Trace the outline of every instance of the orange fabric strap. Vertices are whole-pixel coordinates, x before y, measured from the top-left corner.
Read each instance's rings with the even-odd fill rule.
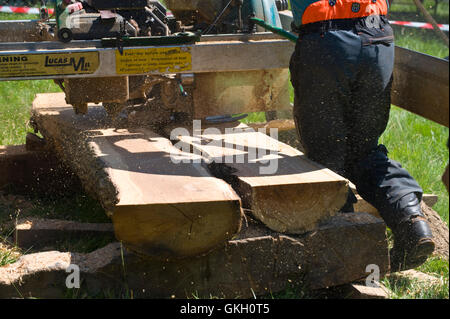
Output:
[[[302,17],[302,24],[314,23],[320,21],[340,19],[347,19],[364,17],[372,15],[387,15],[388,9],[386,0],[377,0],[375,3],[371,0],[337,0],[335,5],[331,6],[328,0],[320,0],[313,3],[306,8]]]

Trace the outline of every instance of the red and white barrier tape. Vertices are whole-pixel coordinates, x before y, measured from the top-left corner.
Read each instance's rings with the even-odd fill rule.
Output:
[[[34,8],[24,7],[4,6],[0,6],[0,12],[5,13],[13,13],[32,14],[38,14],[40,13],[40,9],[38,8],[32,7]],[[49,8],[49,10],[48,8],[49,14],[53,14],[54,10],[55,9]]]
[[[7,13],[12,13],[35,14],[39,14],[40,10],[39,8],[20,7],[8,6],[0,6],[0,12]],[[404,26],[417,28],[428,29],[433,29],[433,26],[431,24],[422,22],[400,21],[389,21],[391,24]],[[449,24],[438,24],[439,28],[444,31],[449,31]],[[49,14],[53,14],[54,9],[49,8]]]
[[[433,29],[433,26],[429,23],[421,22],[401,21],[389,21],[391,24],[404,26],[409,27],[419,28],[426,29]],[[438,24],[438,27],[443,31],[449,31],[449,25],[447,24]]]

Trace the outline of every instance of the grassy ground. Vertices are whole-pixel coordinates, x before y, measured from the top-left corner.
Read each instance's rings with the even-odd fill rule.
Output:
[[[448,160],[449,153],[445,145],[449,134],[448,129],[403,110],[393,107],[388,127],[381,140],[390,150],[390,157],[399,161],[419,182],[426,193],[433,193],[439,195],[439,200],[434,208],[448,224],[449,214],[449,201],[448,194],[440,181],[441,175]],[[25,140],[25,134],[29,129],[27,122],[29,118],[29,109],[35,93],[52,92],[57,92],[61,90],[51,81],[19,81],[15,82],[0,82],[0,145],[15,144],[22,144]],[[433,258],[418,269],[424,272],[440,278],[440,284],[428,285],[413,280],[399,279],[394,277],[384,278],[383,283],[393,291],[393,298],[449,298],[448,275],[448,261],[437,258]],[[30,214],[51,217],[58,217],[79,216],[80,220],[87,221],[90,209],[98,212],[99,208],[87,196],[78,194],[73,197],[69,197],[59,202],[38,202]],[[443,58],[449,55],[448,49],[432,31],[394,26],[397,45]],[[407,5],[406,0],[396,0],[392,8],[390,19],[408,21],[424,21],[413,5]],[[14,262],[19,255],[16,249],[1,249],[4,245],[0,239],[0,266],[9,263]],[[436,17],[439,23],[448,23],[448,2],[439,4]],[[276,296],[280,298],[290,298],[309,297],[302,292],[295,290],[288,290],[282,294]],[[0,14],[0,20],[36,18],[34,16]],[[264,121],[264,114],[250,114],[248,121]],[[8,216],[15,213],[14,209],[0,207],[0,215]],[[434,1],[426,0],[425,6],[434,5]],[[72,246],[63,242],[62,247],[67,248]],[[82,244],[91,247],[92,242]]]
[[[449,158],[449,154],[446,144],[449,134],[449,129],[393,106],[388,127],[381,140],[390,150],[390,157],[397,160],[415,177],[426,193],[433,193],[439,196],[439,202],[433,207],[448,225],[449,219],[449,196],[441,181],[441,177]],[[437,258],[431,258],[422,266],[418,270],[440,278],[440,283],[431,285],[409,279],[392,277],[386,278],[382,281],[393,293],[392,298],[449,298],[449,276],[448,272],[449,266],[448,260]],[[449,55],[449,50],[433,31],[394,26],[397,45],[438,57],[444,58]],[[409,5],[404,1],[396,0],[392,6],[390,16],[390,20],[415,21],[424,21],[423,17],[417,13],[415,6]],[[449,2],[438,4],[437,15],[433,15],[438,23],[449,24]],[[425,5],[432,14],[434,1],[425,1]]]

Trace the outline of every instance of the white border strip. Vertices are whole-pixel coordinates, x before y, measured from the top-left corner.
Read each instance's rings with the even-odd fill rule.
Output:
[[[409,27],[419,28],[426,29],[433,29],[433,26],[429,23],[421,22],[401,21],[389,21],[391,24]],[[449,25],[447,24],[438,24],[439,28],[443,31],[449,31]]]

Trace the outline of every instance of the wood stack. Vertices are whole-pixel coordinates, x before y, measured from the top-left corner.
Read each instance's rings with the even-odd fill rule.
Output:
[[[116,237],[133,250],[159,258],[180,258],[204,254],[225,243],[239,233],[244,215],[242,207],[254,217],[271,229],[280,233],[300,234],[317,229],[318,225],[337,213],[347,199],[348,180],[309,160],[299,151],[265,134],[255,131],[244,125],[237,126],[232,134],[208,130],[193,136],[186,130],[182,130],[185,134],[172,134],[173,145],[170,140],[147,129],[112,129],[107,118],[106,113],[101,106],[90,106],[88,114],[81,116],[75,115],[71,106],[66,104],[63,94],[39,94],[33,104],[32,116],[42,134],[57,154],[78,176],[86,191],[99,200],[114,223]],[[211,141],[221,142],[223,146],[217,147]],[[226,157],[233,161],[223,161]]]
[[[33,117],[42,133],[55,149],[61,159],[69,165],[79,177],[85,189],[98,200],[112,218],[117,238],[135,250],[149,255],[163,258],[192,256],[207,252],[230,238],[240,230],[241,216],[240,199],[228,184],[221,180],[213,177],[201,165],[173,163],[171,156],[191,161],[195,159],[193,154],[179,152],[168,140],[146,129],[131,131],[126,129],[118,130],[108,128],[106,113],[102,107],[91,107],[87,116],[76,116],[70,106],[65,103],[63,94],[46,94],[37,96],[33,104]]]

